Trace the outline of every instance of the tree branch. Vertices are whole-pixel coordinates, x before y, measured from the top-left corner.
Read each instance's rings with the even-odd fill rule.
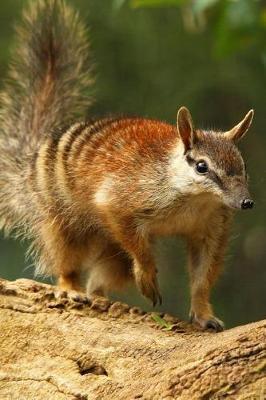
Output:
[[[169,330],[163,330],[151,314],[118,302],[112,303],[107,299],[98,297],[91,301],[82,298],[70,296],[66,293],[57,291],[55,287],[28,280],[21,279],[14,282],[0,281],[0,399],[34,400],[43,399],[89,399],[153,399],[200,399],[204,400],[228,398],[239,399],[264,399],[266,395],[266,380],[265,376],[266,364],[266,320],[235,328],[218,334],[198,331],[188,324],[167,315],[162,316]]]

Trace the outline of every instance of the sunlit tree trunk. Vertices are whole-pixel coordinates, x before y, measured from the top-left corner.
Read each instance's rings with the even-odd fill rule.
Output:
[[[266,380],[265,376],[266,360],[266,320],[228,330],[219,334],[197,331],[188,324],[165,315],[160,318],[145,313],[121,303],[112,303],[104,298],[95,298],[92,302],[77,298],[71,298],[65,293],[56,292],[54,287],[28,280],[18,280],[14,282],[0,280],[0,399],[24,400],[53,399],[122,399],[220,399],[224,398],[241,399],[266,399]]]

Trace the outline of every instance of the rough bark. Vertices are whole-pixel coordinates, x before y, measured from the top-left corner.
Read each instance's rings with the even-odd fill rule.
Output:
[[[71,297],[65,293],[56,291],[55,287],[28,280],[18,280],[14,282],[0,280],[0,399],[24,400],[53,399],[100,399],[190,399],[266,399],[265,358],[266,354],[265,337],[266,320],[239,327],[217,334],[209,332],[199,332],[188,324],[165,315],[164,320],[170,323],[168,330],[162,329],[152,315],[118,302],[112,303],[104,298],[96,298],[92,301]]]

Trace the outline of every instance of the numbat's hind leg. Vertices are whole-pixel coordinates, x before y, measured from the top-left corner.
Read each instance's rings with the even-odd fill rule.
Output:
[[[90,274],[87,285],[87,292],[88,296],[95,295],[105,296],[111,291],[120,291],[133,279],[132,268],[132,262],[125,252],[119,247],[111,243],[106,245],[102,252],[90,268]]]
[[[45,257],[43,256],[40,264],[45,266],[41,272],[49,271],[49,273],[56,277],[59,288],[62,291],[84,291],[80,283],[80,276],[83,260],[87,252],[87,241],[85,241],[81,244],[74,242],[70,242],[69,236],[63,231],[59,229],[49,221],[42,226],[41,237],[42,241],[43,253]]]

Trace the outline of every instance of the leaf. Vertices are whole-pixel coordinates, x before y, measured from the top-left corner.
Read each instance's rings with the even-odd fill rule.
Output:
[[[169,331],[172,330],[172,329],[174,325],[169,323],[159,316],[158,314],[152,313],[152,315],[151,316],[156,323],[161,326],[161,328],[165,330],[165,331]]]

